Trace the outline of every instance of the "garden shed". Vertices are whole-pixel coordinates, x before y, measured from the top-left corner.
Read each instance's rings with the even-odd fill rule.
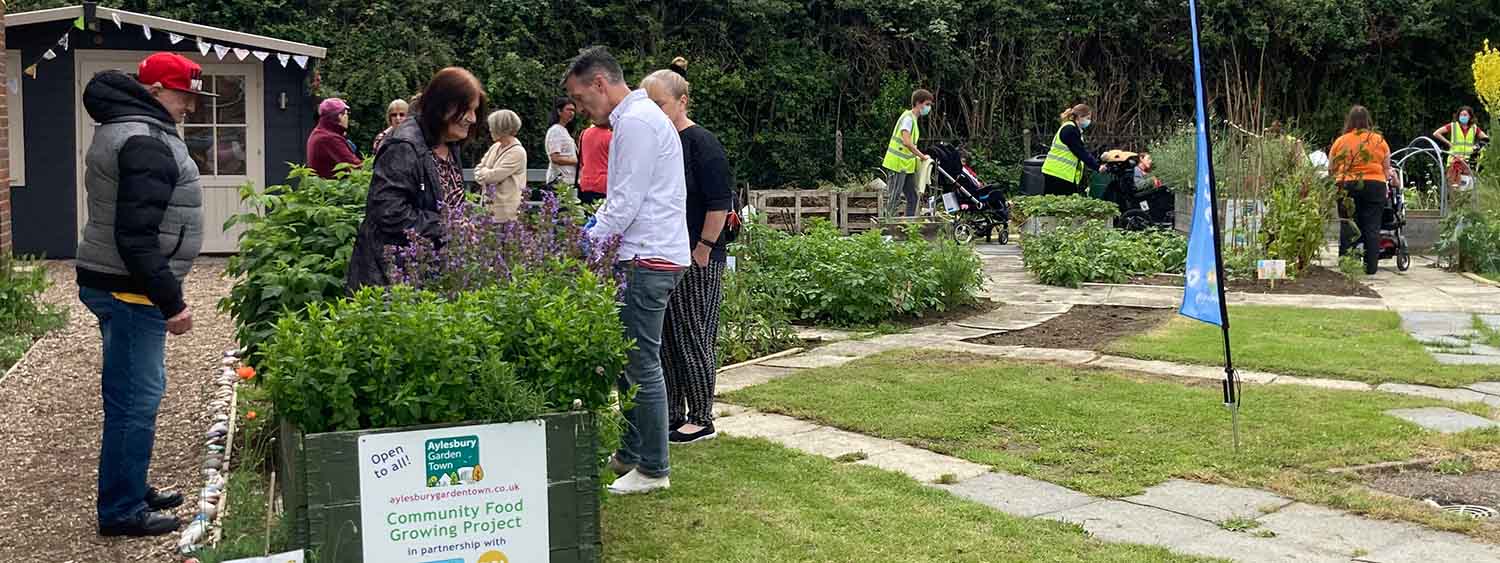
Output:
[[[236,252],[238,229],[223,231],[224,220],[241,210],[238,189],[248,182],[260,187],[285,180],[290,165],[304,160],[305,140],[314,126],[317,100],[311,93],[315,62],[325,56],[325,48],[84,3],[76,6],[9,14],[5,18],[6,74],[14,245],[15,252],[55,258],[72,258],[87,214],[82,186],[84,159],[95,125],[82,106],[82,91],[93,74],[114,68],[132,73],[141,59],[156,51],[177,51],[203,65],[205,88],[219,95],[210,103],[203,103],[179,129],[203,177],[205,253]]]

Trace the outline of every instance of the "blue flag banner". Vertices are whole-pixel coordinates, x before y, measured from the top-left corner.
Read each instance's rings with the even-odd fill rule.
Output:
[[[1223,326],[1220,284],[1218,273],[1217,242],[1214,231],[1214,195],[1208,134],[1207,110],[1205,103],[1196,0],[1190,0],[1196,105],[1196,159],[1197,163],[1194,211],[1192,217],[1185,272],[1185,289],[1179,314],[1208,323]]]

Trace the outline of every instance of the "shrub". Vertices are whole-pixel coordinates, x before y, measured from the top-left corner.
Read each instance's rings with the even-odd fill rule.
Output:
[[[806,235],[792,236],[756,225],[748,242],[736,248],[742,283],[748,284],[766,307],[782,307],[792,318],[843,325],[871,324],[903,316],[919,316],[969,303],[982,282],[979,261],[970,248],[945,239],[927,242],[913,227],[904,241],[887,241],[877,230],[845,238],[826,221],[813,221]]]
[[[13,257],[8,251],[0,251],[0,373],[9,368],[24,355],[34,340],[47,332],[63,325],[66,321],[66,309],[43,301],[41,297],[50,285],[45,269],[40,262]]]
[[[1472,209],[1457,209],[1443,220],[1441,234],[1433,250],[1446,258],[1453,267],[1462,271],[1479,272],[1500,272],[1500,211],[1484,211]]]
[[[288,184],[267,187],[262,194],[249,184],[239,190],[243,206],[261,213],[249,212],[230,217],[224,228],[243,225],[247,228],[240,236],[239,253],[229,259],[225,275],[239,278],[229,295],[219,302],[220,309],[234,316],[238,342],[250,351],[245,360],[252,365],[260,365],[259,347],[274,333],[276,319],[287,312],[298,312],[309,304],[345,296],[344,279],[358,225],[362,218],[371,176],[369,167],[373,159],[367,159],[363,168],[354,168],[333,181],[320,178],[310,169],[296,166],[291,173]]]
[[[1118,205],[1109,201],[1076,195],[1043,195],[1039,196],[1026,196],[1015,198],[1016,220],[1024,222],[1028,217],[1052,217],[1066,219],[1104,220],[1111,219],[1120,213]]]
[[[769,305],[762,301],[737,271],[728,271],[723,278],[723,299],[719,320],[718,344],[723,365],[738,363],[787,349],[798,343],[798,339],[783,307]]]
[[[1325,245],[1325,228],[1327,219],[1331,216],[1342,195],[1329,179],[1320,177],[1309,166],[1299,166],[1274,180],[1270,190],[1266,216],[1262,223],[1261,236],[1265,239],[1267,255],[1273,259],[1285,260],[1294,269],[1289,273],[1294,276],[1313,264]]]
[[[1091,221],[1081,226],[1062,226],[1050,232],[1024,237],[1021,244],[1025,265],[1043,284],[1076,288],[1084,282],[1119,283],[1134,275],[1150,275],[1164,272],[1179,273],[1183,271],[1187,252],[1187,239],[1175,231],[1155,230],[1136,232],[1118,230],[1101,221]]]

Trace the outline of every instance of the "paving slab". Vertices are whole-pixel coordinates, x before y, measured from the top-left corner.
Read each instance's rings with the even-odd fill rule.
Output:
[[[1280,385],[1296,385],[1326,389],[1354,391],[1370,391],[1374,389],[1372,385],[1364,382],[1330,379],[1289,376],[1283,376],[1277,377],[1272,383]]]
[[[864,357],[898,349],[911,347],[910,341],[905,339],[879,338],[867,340],[850,340],[839,342],[818,348],[813,352],[820,355],[826,355],[852,357]]]
[[[1440,364],[1449,365],[1500,365],[1500,355],[1463,354],[1443,353],[1431,353],[1432,357]]]
[[[960,497],[980,503],[1011,515],[1030,517],[1072,509],[1104,500],[1047,482],[1015,475],[991,472],[953,485],[935,485]]]
[[[1063,521],[1079,525],[1092,535],[1103,541],[1151,544],[1177,550],[1184,546],[1192,545],[1195,540],[1221,530],[1215,524],[1159,509],[1118,501],[1103,501],[1041,516],[1041,518]]]
[[[869,458],[855,463],[862,465],[867,465],[905,474],[922,483],[932,483],[945,475],[952,475],[960,481],[973,478],[989,472],[991,467],[897,443],[893,449],[873,454]]]
[[[1209,484],[1173,479],[1147,489],[1143,494],[1122,499],[1137,504],[1145,505],[1214,522],[1221,522],[1235,518],[1257,518],[1291,504],[1290,500],[1266,491]]]
[[[810,432],[820,428],[816,425],[790,417],[751,411],[717,419],[713,422],[716,430],[731,435],[752,438],[776,438],[789,435]]]
[[[798,370],[790,368],[782,368],[763,365],[751,365],[729,370],[716,375],[715,394],[722,394],[765,383],[795,374]]]
[[[1426,429],[1448,434],[1461,432],[1469,430],[1500,427],[1500,423],[1483,417],[1443,407],[1430,407],[1413,409],[1397,409],[1385,411],[1386,414],[1400,418],[1416,424]]]
[[[1371,550],[1365,555],[1355,558],[1355,561],[1370,563],[1421,563],[1444,562],[1491,562],[1500,561],[1500,546],[1480,543],[1460,534],[1423,530],[1402,537],[1397,541],[1377,550]]]
[[[953,341],[937,345],[933,348],[937,349],[961,352],[987,356],[1002,357],[1010,357],[1023,347],[1017,346],[986,345],[960,341]]]
[[[1021,347],[1007,356],[1015,359],[1057,362],[1067,364],[1083,364],[1094,360],[1100,355],[1095,352],[1079,350]]]
[[[962,340],[972,338],[978,338],[996,333],[999,330],[984,328],[972,328],[951,324],[939,324],[916,328],[909,333],[918,336],[927,336],[955,340]]]
[[[713,407],[717,417],[729,417],[754,412],[750,409],[737,405],[726,403],[716,402]]]
[[[854,332],[820,327],[797,327],[797,333],[798,337],[803,340],[823,342],[837,342],[851,339],[857,335]]]
[[[1443,388],[1420,385],[1385,383],[1377,386],[1375,390],[1386,392],[1423,397],[1459,403],[1474,402],[1484,402],[1486,395],[1471,390],[1459,388]]]
[[[827,427],[819,427],[812,431],[778,436],[770,439],[788,447],[804,452],[831,458],[837,458],[844,455],[859,452],[872,456],[892,450],[901,445],[897,442],[863,435]]]
[[[1348,563],[1351,553],[1338,554],[1325,549],[1307,546],[1279,537],[1262,538],[1246,532],[1233,532],[1221,529],[1189,541],[1173,550],[1187,554],[1222,558],[1249,563],[1275,562],[1280,563]]]
[[[774,367],[804,369],[811,369],[841,365],[859,358],[847,356],[842,356],[813,353],[780,358],[763,362],[759,365]]]
[[[1262,528],[1272,531],[1279,537],[1313,550],[1320,549],[1352,557],[1355,552],[1373,553],[1382,548],[1387,547],[1422,529],[1417,525],[1368,519],[1326,508],[1296,503],[1259,519]]]
[[[1479,382],[1466,386],[1466,388],[1474,391],[1490,395],[1500,396],[1500,382]]]

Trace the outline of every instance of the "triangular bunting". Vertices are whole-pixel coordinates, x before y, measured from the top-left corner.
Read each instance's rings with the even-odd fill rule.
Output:
[[[302,55],[298,55],[293,57],[293,59],[301,68],[306,69],[309,58],[310,57]]]
[[[123,29],[123,25],[119,15],[120,14],[112,12],[110,17],[117,27],[117,29]]]
[[[199,38],[197,41],[197,46],[201,56],[207,56],[209,52],[212,48],[212,44],[205,42]]]
[[[24,69],[24,73],[31,78],[35,79],[37,76],[37,64],[33,64]]]
[[[249,54],[249,50],[242,48],[234,48],[233,51],[238,60],[243,61]]]
[[[74,27],[80,30],[85,30],[85,21],[83,16],[79,16],[79,17],[75,19],[73,23]]]
[[[229,51],[229,47],[222,45],[217,45],[217,44],[212,47],[217,57],[221,60],[224,58]]]
[[[175,33],[169,33],[168,36],[170,44],[175,45],[180,42],[184,39],[184,37]]]
[[[148,39],[148,40],[152,39],[152,31],[150,26],[146,25],[142,25],[144,37]]]
[[[65,51],[69,49],[69,35],[64,34],[59,40],[57,44]]]
[[[290,59],[290,55],[282,53],[278,53],[277,56],[280,63],[282,67],[286,67]]]
[[[253,51],[252,55],[260,61],[265,61],[270,54],[270,53],[263,51]]]
[[[50,49],[42,54],[44,60],[50,60],[55,59],[57,55],[53,50]]]

